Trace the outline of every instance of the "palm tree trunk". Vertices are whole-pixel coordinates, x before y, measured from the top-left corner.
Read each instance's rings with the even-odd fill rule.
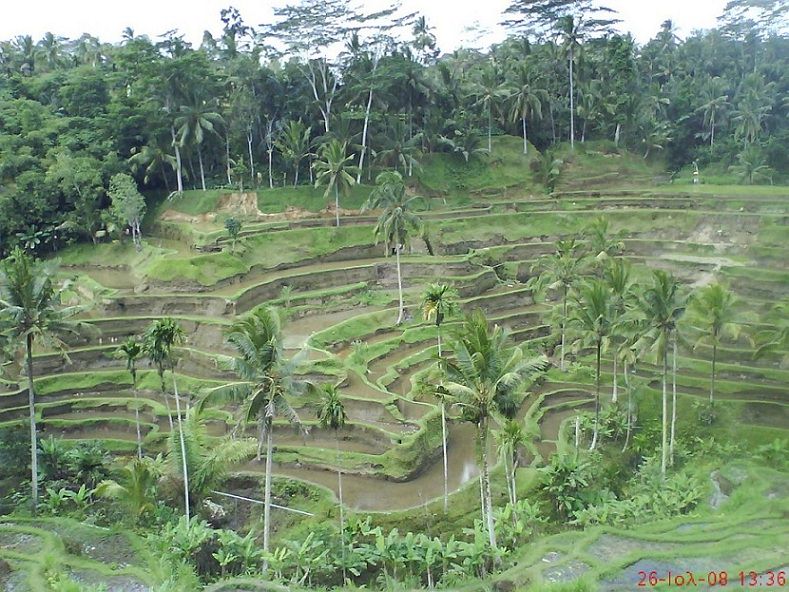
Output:
[[[395,247],[396,251],[396,263],[398,283],[399,308],[398,319],[396,324],[399,325],[403,322],[404,318],[404,306],[401,271],[400,258],[400,250],[401,246],[398,242]]]
[[[574,75],[573,77],[574,69],[574,52],[571,40],[570,49],[569,78],[570,91],[569,95],[570,101],[570,139],[571,149],[574,148],[574,136],[575,132],[574,125]]]
[[[523,145],[523,153],[524,155],[528,153],[527,131],[526,130],[526,119],[525,117],[526,116],[522,117],[522,123]]]
[[[675,332],[673,340],[673,346],[672,363],[673,367],[672,378],[672,415],[670,433],[669,456],[669,465],[673,467],[674,459],[675,429],[677,414],[677,386],[676,382],[677,368],[677,338]]]
[[[563,286],[563,312],[562,316],[561,337],[560,364],[560,370],[564,372],[565,366],[565,347],[566,329],[565,329],[567,318],[567,286]]]
[[[263,551],[267,553],[269,549],[270,529],[271,488],[272,460],[272,437],[273,425],[270,425],[266,435],[266,458],[265,473],[264,496],[264,522],[263,545]]]
[[[37,439],[36,419],[35,410],[35,392],[33,378],[33,360],[32,355],[33,335],[29,333],[26,336],[26,358],[28,385],[28,398],[30,427],[31,449],[31,484],[33,513],[36,514],[38,499],[38,476]]]
[[[230,158],[230,149],[229,134],[226,133],[225,143],[226,159],[226,176],[228,185],[232,185],[231,171]]]
[[[488,426],[487,419],[483,418],[480,422],[481,459],[482,461],[481,473],[482,477],[482,484],[484,496],[484,503],[489,542],[491,549],[497,549],[492,508],[492,499],[488,466],[487,438],[488,434]]]
[[[136,385],[136,370],[132,370],[131,373],[133,385],[133,393],[135,401],[135,416],[136,432],[137,440],[138,458],[142,460],[141,432],[139,416],[138,395]]]
[[[247,134],[248,154],[250,165],[250,173],[251,185],[254,184],[255,178],[255,170],[252,149],[252,145],[253,139],[251,127],[249,127]]]
[[[614,142],[616,147],[618,147],[619,142],[620,138],[621,128],[621,123],[617,123],[616,125],[614,137]]]
[[[175,152],[176,162],[176,171],[177,187],[177,191],[180,195],[183,191],[182,166],[182,160],[181,155],[176,136],[174,125],[171,125],[171,132],[172,140]]]
[[[627,393],[627,419],[626,438],[623,447],[622,452],[625,452],[629,444],[631,434],[632,422],[631,399],[632,394],[627,371],[627,359],[624,362],[624,372],[625,386]]]
[[[556,144],[556,129],[554,113],[553,106],[553,101],[549,101],[549,111],[551,123],[552,144]]]
[[[445,401],[442,398],[441,403],[442,438],[443,460],[444,494],[444,513],[448,513],[448,468],[447,445],[447,433],[446,410]]]
[[[202,152],[200,144],[198,144],[198,157],[202,189],[204,191],[206,191],[205,174],[204,170],[204,166],[202,156]]]
[[[340,465],[340,459],[339,436],[335,429],[335,439],[337,466],[338,482],[339,517],[340,527],[341,543],[342,547],[341,551],[342,561],[342,569],[343,583],[346,582],[345,549],[344,516],[343,502],[342,471]]]
[[[187,521],[190,521],[190,511],[189,488],[188,471],[187,464],[186,451],[183,428],[183,424],[180,407],[180,400],[178,392],[176,376],[173,368],[171,368],[176,406],[176,411],[178,418],[179,439],[182,459],[182,467],[184,483],[184,492],[185,510]]]
[[[492,111],[490,104],[488,106],[488,150],[490,155],[492,152],[492,115],[491,111]]]
[[[337,185],[335,183],[335,211],[336,223],[336,227],[340,227],[339,206],[339,193]]]
[[[296,187],[298,183],[299,171],[299,163],[297,162],[295,166],[294,181],[294,188]]]
[[[595,419],[593,437],[592,442],[590,446],[590,450],[594,450],[596,446],[598,438],[599,430],[600,400],[600,385],[601,363],[601,351],[602,345],[599,341],[597,344],[596,361],[596,374],[595,381],[596,385],[595,398]]]
[[[268,148],[268,170],[269,184],[269,188],[272,189],[273,187],[273,177],[272,158],[273,150]]]
[[[363,167],[366,150],[367,135],[373,94],[373,90],[371,86],[369,93],[368,99],[366,107],[363,128],[361,150],[359,160],[359,169],[357,176],[356,183],[360,185],[363,171]]]
[[[667,373],[668,375],[667,347],[664,347],[663,356],[662,391],[662,423],[661,468],[661,474],[665,479],[667,463],[667,429],[668,425],[667,392]]]
[[[713,341],[712,366],[711,375],[710,398],[710,407],[714,407],[714,393],[715,389],[716,369],[717,345],[717,337],[715,337]]]
[[[618,353],[618,349],[614,352],[613,369],[613,380],[612,399],[612,403],[616,403],[618,399],[618,378],[617,373]]]

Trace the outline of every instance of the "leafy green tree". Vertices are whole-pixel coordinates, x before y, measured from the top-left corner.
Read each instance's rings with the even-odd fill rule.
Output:
[[[168,192],[170,191],[170,187],[167,175],[167,169],[175,170],[176,162],[175,158],[166,152],[161,146],[154,144],[148,144],[138,150],[134,148],[129,160],[133,170],[138,170],[142,169],[144,172],[144,182],[148,184],[156,173],[160,174]]]
[[[496,544],[488,462],[488,442],[491,419],[504,413],[512,403],[512,399],[521,392],[526,381],[545,366],[544,358],[525,359],[522,349],[509,345],[507,333],[497,325],[489,329],[487,320],[482,311],[478,310],[465,317],[453,338],[451,358],[443,358],[439,361],[446,375],[443,387],[453,396],[462,410],[464,419],[476,424],[481,476],[481,501],[484,512],[488,539],[491,549],[496,549]]]
[[[387,250],[387,256],[391,247],[395,250],[398,285],[399,309],[396,324],[399,325],[403,322],[405,314],[400,259],[400,252],[408,245],[409,231],[419,232],[422,227],[422,221],[415,211],[417,205],[426,201],[420,196],[407,196],[404,182],[399,172],[395,171],[386,171],[376,176],[376,185],[363,209],[382,209],[374,230],[376,241],[383,239]]]
[[[342,144],[337,140],[332,140],[321,147],[318,160],[313,165],[316,172],[315,187],[326,185],[326,189],[324,193],[324,198],[328,198],[333,191],[335,198],[335,207],[336,227],[340,226],[339,207],[339,199],[340,193],[346,196],[355,182],[353,175],[357,172],[357,167],[351,164],[353,155],[346,155],[346,145]]]
[[[38,504],[38,454],[35,400],[33,349],[35,341],[63,352],[65,345],[57,336],[66,333],[76,333],[81,326],[71,318],[81,310],[76,307],[59,307],[60,293],[55,284],[56,269],[53,264],[38,261],[17,247],[0,265],[0,327],[14,344],[24,344],[28,389],[28,405],[30,429],[31,471],[31,491],[34,512]]]
[[[127,226],[131,229],[133,242],[137,251],[141,251],[142,247],[141,238],[141,222],[146,210],[145,200],[138,190],[133,178],[120,172],[111,178],[108,194],[112,201],[111,210],[112,216],[122,224]]]
[[[273,423],[276,416],[280,416],[290,423],[301,427],[301,421],[287,398],[300,394],[307,385],[294,374],[301,361],[298,357],[291,360],[284,358],[281,323],[277,313],[273,308],[262,307],[235,321],[229,328],[226,336],[227,340],[239,353],[239,357],[233,358],[229,368],[239,377],[237,381],[210,391],[201,401],[198,409],[202,409],[205,405],[230,401],[241,402],[242,422],[257,421],[259,426],[257,460],[260,461],[264,444],[266,449],[264,497],[264,531],[263,550],[269,552],[272,462],[273,450]]]
[[[506,89],[500,78],[500,74],[495,65],[481,69],[479,76],[479,80],[475,83],[474,94],[476,97],[475,106],[480,106],[485,110],[487,118],[487,125],[488,153],[492,153],[492,129],[493,111],[498,108],[500,103],[506,96]]]
[[[167,397],[164,380],[165,370],[170,369],[173,383],[173,395],[175,399],[178,428],[178,435],[181,452],[185,512],[188,521],[190,514],[189,481],[183,420],[175,370],[176,360],[173,350],[174,346],[182,344],[185,338],[183,330],[178,322],[171,318],[164,318],[152,322],[145,334],[143,342],[143,348],[150,362],[156,366],[161,380],[162,390],[166,403]],[[168,404],[168,415],[170,423],[170,430],[173,434],[172,414]]]
[[[137,387],[137,363],[143,354],[143,345],[134,338],[130,336],[126,342],[119,346],[116,352],[116,356],[126,359],[126,367],[130,374],[132,379],[132,387],[135,400],[135,418],[137,441],[138,458],[142,458],[142,442],[139,415],[139,409]]]
[[[579,334],[577,345],[581,347],[595,347],[595,411],[594,430],[590,450],[594,450],[598,442],[600,414],[601,357],[604,350],[609,346],[612,322],[611,297],[608,288],[602,281],[595,279],[582,285],[579,289],[569,321],[570,325],[576,327]]]
[[[231,216],[226,219],[224,224],[229,236],[231,240],[231,253],[234,253],[237,240],[242,228],[242,223],[235,217]]]

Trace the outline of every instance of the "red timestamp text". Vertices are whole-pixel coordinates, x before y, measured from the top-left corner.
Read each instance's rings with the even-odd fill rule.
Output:
[[[641,570],[638,574],[638,587],[646,588],[661,585],[668,587],[725,587],[729,585],[737,585],[748,588],[782,588],[787,586],[787,573],[783,570],[770,570],[762,572],[752,571],[739,571],[730,575],[727,570],[702,573],[687,571],[673,572],[669,570],[665,572],[654,570],[649,571]]]

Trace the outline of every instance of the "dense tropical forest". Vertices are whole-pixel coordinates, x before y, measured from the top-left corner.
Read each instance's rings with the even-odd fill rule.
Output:
[[[15,592],[207,592],[345,590],[416,590],[608,592],[679,587],[785,588],[789,571],[789,268],[789,156],[789,47],[786,0],[730,0],[713,28],[680,38],[669,20],[643,45],[621,30],[618,14],[593,0],[513,0],[500,19],[508,37],[487,50],[440,51],[430,22],[395,5],[377,12],[339,0],[305,0],[276,9],[271,23],[249,23],[233,6],[221,11],[221,33],[194,47],[175,29],[153,40],[128,28],[114,45],[86,33],[78,39],[21,36],[0,43],[0,589]]]

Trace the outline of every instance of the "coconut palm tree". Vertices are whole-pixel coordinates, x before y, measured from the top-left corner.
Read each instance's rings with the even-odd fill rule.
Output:
[[[452,395],[463,412],[464,419],[476,424],[481,476],[481,501],[490,547],[495,550],[496,544],[488,462],[488,445],[491,420],[503,414],[512,401],[522,390],[524,384],[529,377],[546,366],[546,360],[542,357],[526,360],[521,349],[509,345],[507,333],[498,325],[489,330],[486,317],[481,310],[477,310],[465,317],[452,342],[453,357],[440,359],[440,364],[445,374],[443,388]]]
[[[523,140],[523,154],[528,154],[527,127],[527,119],[541,119],[543,101],[548,101],[548,95],[546,90],[537,86],[528,67],[524,65],[519,69],[517,83],[510,97],[512,103],[510,114],[512,121],[521,120]]]
[[[516,483],[516,476],[518,449],[526,443],[526,434],[521,423],[515,419],[509,419],[496,434],[499,454],[504,463],[504,467],[508,488],[509,502],[512,508],[513,514],[513,518],[517,520],[516,509],[517,498]]]
[[[409,231],[419,233],[422,227],[422,221],[414,210],[419,203],[426,204],[425,200],[420,196],[407,196],[402,176],[396,171],[386,171],[376,176],[376,185],[362,210],[375,209],[382,209],[374,230],[376,241],[383,240],[387,248],[387,256],[391,246],[395,250],[398,284],[399,310],[396,325],[401,324],[404,319],[405,309],[404,305],[400,256],[401,252],[408,243]]]
[[[312,128],[307,126],[300,120],[296,121],[290,121],[285,125],[274,143],[282,155],[284,159],[290,163],[294,171],[294,188],[298,184],[300,164],[309,151],[310,147],[310,137]]]
[[[138,458],[142,458],[141,433],[139,417],[139,407],[137,403],[138,396],[137,391],[137,363],[143,354],[143,345],[131,336],[116,350],[116,356],[126,359],[126,367],[130,374],[132,379],[132,387],[135,400],[135,417],[137,441]]]
[[[346,155],[346,145],[341,143],[337,139],[332,139],[321,147],[318,160],[314,162],[313,166],[316,172],[315,187],[326,185],[324,198],[328,198],[333,191],[335,198],[335,206],[336,226],[339,227],[339,199],[340,193],[346,196],[355,182],[354,176],[358,170],[356,166],[350,164],[353,159],[353,155]]]
[[[625,314],[635,305],[635,295],[634,284],[631,278],[631,265],[623,259],[613,259],[605,269],[604,280],[611,293],[611,309],[612,339],[616,344],[613,359],[613,377],[612,402],[616,403],[618,399],[618,376],[617,369],[623,339],[622,322],[627,322]]]
[[[206,133],[218,134],[215,127],[224,123],[221,115],[213,111],[211,106],[203,100],[193,105],[182,105],[179,110],[180,114],[175,118],[174,123],[177,129],[178,140],[181,147],[193,146],[197,149],[201,180],[202,190],[206,192],[204,165],[202,157],[202,146]]]
[[[714,146],[716,127],[722,120],[729,102],[725,87],[725,82],[719,75],[708,79],[702,90],[702,99],[704,102],[700,107],[696,109],[696,113],[702,113],[704,126],[709,126],[710,147]]]
[[[704,332],[697,341],[695,347],[708,343],[712,345],[712,352],[709,401],[711,408],[714,404],[717,350],[721,340],[724,336],[736,341],[739,337],[743,326],[736,322],[737,316],[735,309],[737,302],[736,296],[722,285],[715,283],[701,288],[690,297],[688,307],[690,321],[694,326],[697,322],[703,328]]]
[[[339,430],[343,428],[347,420],[347,415],[340,394],[339,390],[335,384],[325,383],[318,388],[321,395],[320,407],[317,414],[320,425],[324,428],[333,430],[335,434],[335,440],[337,460],[338,490],[340,532],[343,539],[342,544],[344,553],[345,546],[344,535],[344,515],[343,504],[342,471],[340,464]],[[345,564],[343,560],[343,582],[346,578]]]
[[[212,492],[225,478],[233,465],[247,459],[254,453],[256,444],[252,438],[239,439],[232,437],[217,439],[210,436],[205,422],[200,415],[200,410],[196,407],[187,411],[182,428],[184,447],[181,446],[181,439],[171,433],[167,442],[167,453],[165,465],[165,476],[177,484],[181,474],[181,466],[188,466],[189,482],[189,498],[194,507],[199,507],[202,500]]]
[[[150,362],[156,366],[160,377],[165,403],[167,399],[164,379],[165,371],[170,370],[173,383],[173,394],[175,401],[178,426],[178,435],[181,452],[182,469],[184,493],[185,513],[188,521],[190,517],[189,480],[183,421],[175,371],[176,359],[173,353],[173,348],[184,342],[185,338],[183,331],[179,323],[171,318],[165,318],[154,321],[146,332],[143,343],[143,348]],[[171,433],[173,433],[172,414],[167,402]]]
[[[235,321],[228,329],[226,339],[239,352],[239,357],[233,358],[229,366],[238,378],[236,382],[214,389],[201,399],[198,409],[202,409],[205,405],[233,401],[242,402],[242,416],[240,421],[245,423],[257,421],[259,427],[257,461],[261,460],[264,443],[266,450],[264,497],[264,551],[269,551],[272,464],[273,446],[273,424],[275,417],[279,416],[301,428],[301,421],[287,398],[299,394],[306,388],[307,383],[297,378],[294,373],[301,361],[300,355],[290,360],[284,357],[282,332],[280,318],[274,309],[264,306]]]
[[[561,291],[562,304],[561,315],[561,329],[560,370],[565,371],[565,356],[566,328],[568,316],[568,296],[572,287],[577,283],[583,272],[585,262],[583,256],[579,254],[580,246],[576,239],[557,240],[556,252],[550,255],[541,257],[531,270],[542,269],[541,273],[527,281],[527,287],[532,289],[535,295],[543,293],[545,289]]]
[[[480,74],[479,81],[475,84],[474,93],[476,100],[473,106],[480,106],[485,110],[487,117],[487,125],[488,153],[492,153],[492,117],[494,108],[497,108],[499,103],[506,95],[506,90],[500,79],[499,71],[494,64],[483,68]]]
[[[758,346],[754,354],[755,359],[773,353],[784,353],[781,363],[782,366],[789,365],[789,354],[785,354],[789,349],[789,299],[784,299],[772,307],[765,320],[772,325],[770,328],[762,330],[756,333],[755,337],[755,341]]]
[[[445,284],[430,284],[422,295],[422,315],[427,322],[434,320],[437,332],[437,355],[440,361],[442,355],[441,328],[444,319],[457,313],[459,309],[457,302],[458,295],[455,289]],[[447,447],[446,392],[438,386],[437,393],[441,407],[443,464],[444,476],[444,512],[448,512],[448,466]]]
[[[569,321],[571,325],[576,327],[580,337],[575,344],[580,347],[594,347],[596,355],[595,396],[595,411],[594,430],[590,450],[594,450],[598,441],[600,406],[601,360],[602,354],[609,344],[612,324],[611,297],[607,286],[601,281],[596,279],[582,285],[579,289]]]
[[[598,216],[584,232],[587,242],[590,256],[594,258],[600,269],[604,270],[603,264],[611,258],[622,254],[624,250],[624,243],[616,236],[611,237],[609,234],[609,226],[608,219],[603,216]]]
[[[126,507],[130,516],[135,524],[139,523],[144,516],[152,513],[156,506],[156,489],[158,481],[163,472],[163,457],[159,455],[155,458],[137,458],[132,460],[122,468],[116,480],[105,480],[98,484],[95,493],[98,497],[104,497],[118,501]]]
[[[162,147],[156,144],[147,144],[139,151],[133,153],[128,162],[131,164],[132,169],[136,171],[140,169],[144,170],[144,182],[149,183],[154,174],[158,172],[162,177],[168,192],[170,191],[169,181],[167,175],[167,167],[174,171],[177,165],[175,157],[166,152]]]
[[[665,476],[669,456],[668,439],[668,397],[667,393],[668,371],[668,351],[674,340],[678,320],[684,312],[685,304],[680,292],[677,280],[671,275],[662,270],[654,270],[652,285],[643,292],[638,301],[638,309],[644,324],[644,331],[636,345],[643,350],[655,350],[662,366],[662,428],[661,451],[661,474]]]
[[[33,511],[37,509],[38,495],[38,452],[35,401],[33,350],[34,342],[40,342],[45,346],[63,352],[65,347],[58,335],[77,332],[82,324],[69,320],[81,310],[77,307],[58,307],[60,293],[55,286],[56,267],[52,264],[38,261],[17,247],[0,266],[0,326],[12,344],[24,344],[28,389],[28,404],[31,446],[31,487]]]

